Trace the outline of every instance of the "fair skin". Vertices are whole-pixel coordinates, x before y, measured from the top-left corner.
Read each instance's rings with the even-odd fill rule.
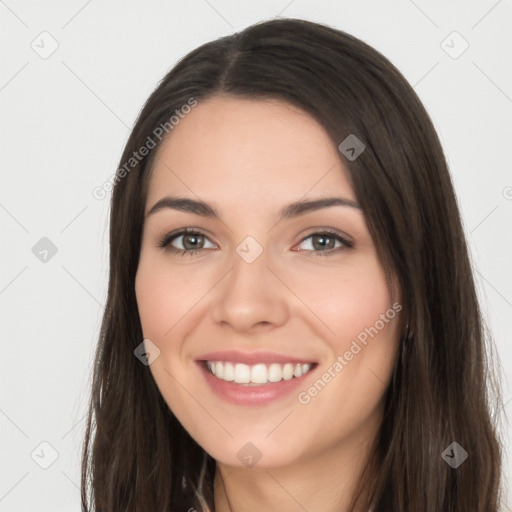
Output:
[[[161,353],[149,368],[168,406],[188,432],[217,462],[214,497],[216,512],[251,510],[325,512],[346,510],[383,414],[383,395],[392,373],[401,328],[398,313],[350,359],[341,371],[333,371],[333,364],[348,351],[359,334],[377,322],[401,298],[396,290],[390,290],[361,208],[341,205],[326,207],[277,221],[279,211],[292,202],[335,197],[358,203],[337,149],[324,130],[310,115],[284,102],[216,96],[201,102],[174,128],[159,150],[148,187],[142,245],[136,281],[136,294],[144,336],[157,346]],[[296,391],[265,405],[240,405],[227,402],[213,392],[195,361],[199,355],[211,351],[232,349],[247,352],[265,350],[318,362],[318,366],[302,377],[303,383]],[[207,203],[218,211],[222,220],[164,207],[147,216],[152,206],[168,194]],[[195,255],[174,254],[158,245],[167,233],[193,227],[204,236],[176,236],[168,245],[182,251],[200,248]],[[235,250],[250,235],[264,251],[250,264]],[[298,392],[306,392],[331,367],[331,380],[306,403],[298,401]],[[256,464],[249,468],[236,455],[250,441],[262,455]],[[350,248],[334,238],[321,238],[326,229],[333,230],[354,244]]]

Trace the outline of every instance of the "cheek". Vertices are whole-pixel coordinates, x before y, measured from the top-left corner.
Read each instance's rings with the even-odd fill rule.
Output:
[[[170,298],[168,293],[165,293],[165,287],[155,274],[147,270],[143,264],[139,266],[135,283],[135,288],[138,307],[143,333],[145,338],[154,339],[160,338],[167,328],[169,330],[169,325],[166,326],[164,311],[170,306],[169,302]]]
[[[320,416],[330,413],[334,404],[343,408],[356,422],[372,413],[380,401],[391,376],[399,342],[401,303],[390,292],[385,273],[375,256],[370,255],[366,258],[360,258],[352,265],[348,265],[336,272],[316,273],[314,286],[303,286],[300,291],[304,300],[321,320],[324,343],[327,349],[326,357],[322,362],[326,373],[318,375],[320,382],[312,382],[312,388],[304,389],[304,403],[320,394],[313,407],[318,408]]]
[[[144,337],[161,341],[184,316],[194,303],[198,300],[196,296],[201,290],[195,290],[190,278],[184,270],[174,270],[171,274],[161,262],[154,258],[146,258],[142,254],[135,282],[135,289],[139,313]]]
[[[379,417],[384,393],[390,380],[399,342],[400,316],[401,304],[391,296],[385,274],[378,263],[369,260],[363,265],[317,281],[319,286],[307,297],[322,321],[333,332],[323,337],[327,351],[322,371],[299,392],[298,400],[303,408],[302,412],[310,430],[323,438],[326,444],[359,431],[365,425],[370,424]],[[327,428],[325,418],[330,418]]]
[[[295,284],[298,294],[317,316],[320,320],[330,333],[326,338],[336,349],[342,349],[348,341],[356,337],[367,328],[373,326],[392,306],[393,301],[388,286],[385,273],[375,257],[369,256],[365,258],[360,258],[353,264],[342,267],[334,272],[332,268],[316,273],[314,281],[302,279]]]

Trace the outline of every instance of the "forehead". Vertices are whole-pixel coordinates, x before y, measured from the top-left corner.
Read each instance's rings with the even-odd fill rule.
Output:
[[[222,205],[235,202],[256,205],[260,208],[266,204],[284,203],[288,200],[296,200],[305,196],[315,198],[337,193],[350,200],[356,201],[348,176],[337,149],[322,126],[310,115],[299,108],[282,101],[243,99],[231,97],[214,97],[198,103],[173,129],[162,143],[156,156],[149,185],[147,203],[154,202],[168,193],[199,196],[203,200],[209,199]]]

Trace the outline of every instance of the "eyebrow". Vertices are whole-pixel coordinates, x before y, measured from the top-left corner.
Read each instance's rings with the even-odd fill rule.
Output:
[[[147,217],[157,212],[168,208],[171,209],[195,214],[203,217],[221,220],[221,215],[216,209],[207,203],[187,198],[183,198],[170,196],[166,196],[155,203],[147,213]],[[279,213],[279,220],[283,220],[293,218],[310,212],[329,207],[338,206],[344,206],[359,210],[361,210],[361,206],[356,202],[345,198],[335,197],[330,197],[313,200],[308,200],[293,202],[282,209]]]

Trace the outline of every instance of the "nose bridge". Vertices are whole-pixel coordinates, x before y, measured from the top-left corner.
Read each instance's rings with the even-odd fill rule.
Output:
[[[267,267],[269,265],[268,254],[260,244],[250,239],[246,239],[237,246],[232,258],[231,284],[236,287],[242,287],[247,286],[252,287],[256,285],[264,285],[268,280],[267,275],[269,271]],[[265,288],[265,286],[260,287]]]
[[[261,323],[280,324],[286,320],[288,313],[285,290],[269,269],[268,253],[264,249],[253,237],[246,237],[236,248],[231,260],[231,270],[227,275],[220,289],[214,309],[214,321],[228,323],[234,328],[244,330]]]

